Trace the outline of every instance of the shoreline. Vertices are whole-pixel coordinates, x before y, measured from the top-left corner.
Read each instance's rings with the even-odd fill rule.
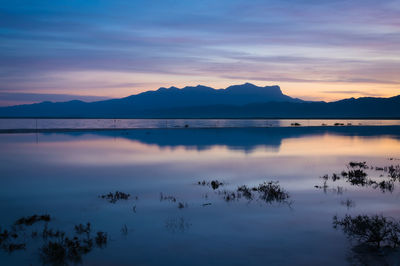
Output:
[[[329,131],[331,129],[341,129],[345,130],[352,129],[380,128],[388,128],[399,129],[400,134],[400,125],[337,125],[311,126],[280,126],[238,127],[174,127],[170,127],[134,128],[53,128],[31,129],[27,128],[5,129],[0,129],[0,134],[17,134],[40,133],[52,133],[75,132],[95,132],[118,131],[129,131],[152,130],[216,130],[239,129],[290,129],[321,129]]]

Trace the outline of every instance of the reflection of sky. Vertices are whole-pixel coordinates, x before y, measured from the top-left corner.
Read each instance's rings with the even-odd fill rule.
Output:
[[[239,148],[216,144],[204,149],[183,145],[159,145],[117,136],[113,137],[94,133],[77,135],[61,134],[24,134],[0,134],[0,212],[10,214],[1,216],[0,224],[8,225],[17,218],[35,213],[49,213],[57,218],[52,224],[64,228],[71,228],[75,224],[90,221],[96,229],[109,232],[113,240],[105,249],[84,257],[84,263],[127,264],[135,262],[139,264],[156,265],[163,263],[186,265],[190,262],[195,265],[252,264],[266,263],[305,264],[310,261],[310,250],[313,250],[312,259],[316,264],[336,265],[345,264],[348,243],[342,233],[331,228],[332,216],[336,214],[382,213],[398,217],[398,185],[393,193],[383,194],[371,188],[352,187],[344,182],[332,184],[326,194],[313,186],[322,184],[321,176],[346,169],[345,164],[352,160],[363,161],[379,166],[395,163],[400,161],[389,161],[388,157],[400,158],[400,142],[398,138],[378,134],[369,137],[345,136],[329,134],[284,137],[278,148],[273,150],[262,144],[253,149]],[[291,208],[274,204],[270,205],[257,201],[249,203],[245,201],[226,203],[208,187],[200,187],[194,184],[203,179],[207,180],[218,179],[227,183],[226,190],[234,189],[240,184],[255,185],[268,180],[278,180],[284,189],[290,193],[293,204]],[[138,201],[121,202],[113,205],[98,199],[96,195],[119,189],[140,197]],[[191,224],[185,232],[171,232],[165,225],[182,217]],[[172,203],[159,201],[160,192],[177,197],[179,201],[188,202],[189,208],[180,210]],[[9,255],[0,252],[0,261],[14,262],[27,259],[29,252]],[[339,202],[349,198],[355,202],[355,207],[349,210]],[[125,223],[131,231],[127,237],[121,236],[120,228]],[[344,195],[338,195],[331,190],[338,185],[344,186]],[[137,214],[132,213],[131,207],[137,205]],[[212,202],[211,206],[201,207],[204,202]],[[182,256],[175,257],[182,249],[186,250]],[[241,131],[244,138],[252,135]],[[173,131],[165,138],[173,138]]]
[[[253,82],[259,85],[279,84],[287,95],[309,99],[334,99],[350,96],[387,96],[398,94],[399,76],[399,4],[397,0],[381,1],[360,0],[352,1],[283,1],[279,0],[257,1],[164,1],[97,1],[89,4],[85,1],[43,1],[33,4],[25,0],[12,1],[2,1],[0,12],[1,19],[0,30],[0,77],[2,98],[1,104],[23,102],[42,96],[47,99],[70,99],[69,95],[82,95],[120,97],[147,90],[161,87],[193,85],[202,84],[220,88],[236,83]],[[27,95],[14,93],[32,93]]]

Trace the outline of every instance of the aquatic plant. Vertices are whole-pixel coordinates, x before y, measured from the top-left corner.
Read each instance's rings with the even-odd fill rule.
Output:
[[[101,198],[106,199],[111,203],[115,203],[119,200],[128,200],[130,196],[130,194],[118,191],[114,192],[116,193],[109,192],[108,194],[98,196]]]
[[[179,202],[178,204],[178,208],[181,209],[186,208],[184,207],[188,207],[188,204],[183,202]]]
[[[23,225],[30,226],[37,222],[42,221],[48,222],[51,220],[50,215],[35,215],[37,214],[27,217],[23,217],[17,220],[14,224],[17,225]]]
[[[25,250],[26,248],[26,244],[24,243],[17,243],[19,244],[13,243],[6,243],[8,244],[4,244],[1,246],[3,250],[4,250],[9,253],[11,253],[18,250]]]
[[[40,249],[40,255],[44,264],[61,265],[65,265],[69,263],[67,262],[81,263],[83,255],[92,251],[95,242],[98,247],[103,247],[107,242],[108,238],[107,233],[100,231],[97,232],[94,240],[91,235],[91,226],[89,222],[85,225],[81,224],[74,226],[75,235],[71,236],[66,236],[66,233],[58,230],[54,232],[52,229],[48,229],[46,224],[44,230],[43,239],[46,240]],[[86,235],[82,239],[81,235]],[[52,239],[47,241],[48,238]]]
[[[166,201],[175,202],[177,201],[176,197],[169,195],[165,195],[162,193],[160,193],[160,201]]]
[[[67,264],[66,263],[67,251],[63,244],[64,243],[54,242],[50,241],[42,246],[40,250],[41,254],[40,255],[42,260],[44,264],[63,265]]]
[[[333,227],[336,229],[341,228],[344,233],[345,233],[350,240],[354,239],[359,242],[377,246],[375,247],[380,248],[382,244],[390,246],[394,248],[398,246],[400,242],[400,224],[396,221],[380,215],[366,216],[368,215],[359,215],[355,217],[349,216],[351,215],[347,215],[342,219],[340,219],[336,216],[333,217]]]
[[[197,184],[203,186],[209,186],[213,188],[213,190],[215,190],[219,188],[219,187],[224,185],[224,183],[220,181],[216,180],[208,181],[202,180],[204,181],[198,181]]]
[[[128,228],[126,224],[124,224],[121,229],[121,232],[124,236],[128,235]]]
[[[394,190],[394,182],[391,180],[388,181],[374,182],[373,185],[374,188],[378,188],[379,187],[382,192],[385,193],[386,191],[393,192]]]
[[[269,181],[258,185],[257,187],[249,187],[245,185],[240,186],[234,191],[229,191],[225,190],[223,191],[219,191],[218,194],[223,196],[226,201],[240,200],[238,199],[244,198],[250,201],[256,199],[261,200],[267,203],[271,203],[275,202],[282,203],[290,203],[288,200],[290,196],[286,191],[281,188],[278,181],[274,182],[275,181]]]
[[[356,206],[355,205],[355,204],[353,200],[347,199],[345,201],[341,201],[341,205],[343,205],[347,207],[347,209],[349,209]]]
[[[366,173],[361,169],[355,169],[357,170],[352,170],[348,171],[347,176],[347,181],[351,183],[353,185],[359,185],[364,186],[368,184],[369,184],[369,180],[365,177],[367,177],[367,173]]]
[[[214,190],[220,188],[218,187],[223,185],[223,183],[218,181],[219,180],[214,180],[212,181],[211,182],[211,186]]]
[[[228,202],[238,199],[240,196],[240,194],[237,195],[235,192],[229,191],[223,190],[225,191],[219,191],[218,194],[223,196],[224,200]]]
[[[40,249],[40,256],[43,264],[62,265],[66,265],[70,262],[77,263],[81,263],[82,255],[92,251],[94,240],[99,248],[103,246],[107,243],[107,234],[99,230],[93,240],[91,234],[91,225],[90,223],[75,225],[74,228],[74,236],[68,236],[64,231],[51,229],[49,228],[48,224],[51,220],[49,215],[35,215],[27,217],[23,217],[19,219],[11,226],[11,230],[0,230],[0,248],[9,253],[18,250],[26,250],[26,243],[24,243],[29,235],[24,232],[24,226],[29,226],[40,221],[46,221],[40,235],[36,229],[30,234],[31,238],[37,240],[39,235],[44,242]],[[18,234],[22,230],[24,234]]]
[[[89,223],[87,223],[86,226],[82,224],[77,225],[76,224],[74,228],[76,233],[77,234],[81,235],[82,234],[90,234],[91,230],[91,224]]]
[[[48,226],[48,224],[46,223],[43,229],[42,233],[42,237],[43,239],[52,238],[64,238],[65,234],[65,232],[58,230],[49,229]]]
[[[378,167],[368,166],[366,162],[349,162],[347,165],[348,171],[342,171],[340,175],[333,173],[330,177],[329,175],[325,175],[321,177],[324,181],[324,187],[329,179],[334,182],[338,180],[344,179],[352,185],[372,187],[372,188],[377,189],[379,188],[383,193],[388,192],[394,192],[395,182],[400,180],[400,165],[392,166]],[[365,169],[369,169],[371,171],[378,171],[380,179],[385,176],[381,172],[386,172],[389,180],[377,180],[369,177]],[[314,186],[317,188],[324,188],[321,186]]]
[[[366,163],[367,162],[356,162],[350,161],[352,162],[349,162],[348,166],[352,168],[356,168],[357,167],[361,169],[368,169],[368,167]]]
[[[5,228],[3,232],[0,228],[0,244],[1,246],[2,242],[8,240],[9,236],[10,238],[10,233]]]
[[[259,185],[257,189],[257,191],[261,194],[260,197],[264,201],[269,203],[274,202],[282,202],[286,201],[289,197],[289,194],[281,188],[278,181],[275,182],[272,181],[268,182],[263,182],[265,183]]]
[[[95,238],[95,241],[98,247],[102,247],[106,245],[108,240],[108,236],[107,233],[100,231],[98,231]]]
[[[253,196],[250,187],[249,189],[246,185],[242,185],[237,188],[237,192],[241,193],[241,195],[245,198],[249,200],[252,200]]]
[[[54,241],[49,241],[44,244],[40,249],[40,255],[42,260],[45,264],[62,265],[66,265],[67,261],[71,261],[75,263],[81,263],[83,255],[88,253],[92,250],[93,246],[93,241],[91,238],[85,239],[80,239],[76,236],[72,238],[65,237]]]
[[[392,165],[388,167],[388,171],[389,175],[392,179],[400,181],[400,165],[397,165],[395,166]]]

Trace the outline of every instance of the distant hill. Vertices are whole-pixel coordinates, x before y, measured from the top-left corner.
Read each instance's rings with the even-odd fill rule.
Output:
[[[0,107],[0,117],[89,117],[164,118],[300,118],[351,118],[400,118],[400,96],[388,98],[362,98],[356,99],[352,98],[330,103],[322,102],[308,102],[288,96],[283,94],[279,86],[273,86],[259,87],[249,83],[231,86],[225,89],[215,89],[205,86],[187,87],[180,89],[175,87],[161,88],[155,91],[149,91],[123,98],[93,102],[72,101],[64,102],[44,102],[35,104],[4,107]]]
[[[224,105],[215,105],[196,107],[176,108],[153,110],[142,114],[142,116],[162,118],[172,117],[177,118],[387,118],[400,119],[400,95],[389,98],[376,98],[368,97],[355,99],[353,98],[328,103],[324,102],[278,102],[254,103],[240,106]]]

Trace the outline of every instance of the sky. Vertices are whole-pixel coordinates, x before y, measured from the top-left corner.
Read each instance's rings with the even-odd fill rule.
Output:
[[[352,97],[387,97],[400,94],[400,0],[329,0],[180,0],[30,0],[0,0],[0,106],[49,100],[59,101],[77,99],[89,101],[101,99],[122,97],[161,87],[204,85],[219,88],[250,82],[260,86],[279,85],[285,94],[307,100],[320,100],[331,101]]]

